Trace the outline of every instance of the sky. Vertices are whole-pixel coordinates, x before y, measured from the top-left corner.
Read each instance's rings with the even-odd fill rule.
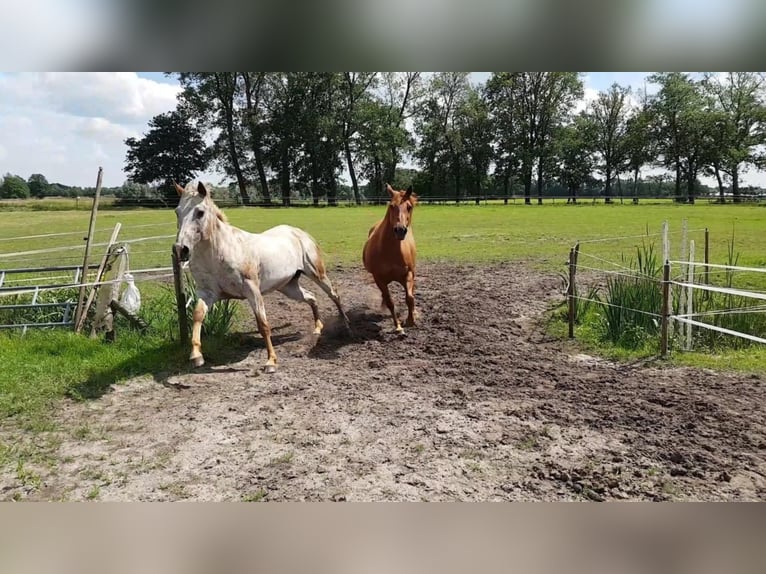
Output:
[[[155,72],[147,73],[120,72],[116,73],[0,73],[0,176],[10,172],[26,179],[33,173],[42,173],[51,182],[82,186],[94,186],[99,165],[104,168],[104,186],[120,186],[127,179],[123,170],[126,151],[124,141],[128,136],[141,137],[146,131],[148,122],[153,116],[174,109],[179,88],[177,81]],[[588,72],[584,74],[585,96],[581,106],[615,82],[642,90],[647,72]],[[743,183],[766,186],[766,174],[751,170],[744,174]],[[217,184],[222,178],[218,173],[200,174],[201,178]],[[475,72],[470,78],[477,83],[485,81],[490,72]]]

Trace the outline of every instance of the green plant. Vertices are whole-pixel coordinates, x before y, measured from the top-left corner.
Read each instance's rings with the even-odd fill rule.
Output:
[[[624,275],[613,275],[607,281],[601,317],[605,340],[626,348],[636,349],[644,345],[648,336],[654,336],[658,333],[659,325],[657,317],[661,311],[662,295],[659,280],[660,265],[652,243],[637,247],[636,260],[622,258],[623,265],[630,271]]]

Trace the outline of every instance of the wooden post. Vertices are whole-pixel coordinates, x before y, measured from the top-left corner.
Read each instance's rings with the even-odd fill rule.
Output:
[[[705,284],[710,285],[710,277],[709,275],[710,271],[708,266],[709,262],[709,232],[708,228],[705,228],[704,242],[704,246],[705,280]]]
[[[569,255],[569,262],[568,266],[569,276],[569,281],[567,293],[568,307],[568,335],[570,339],[574,338],[575,308],[575,249],[571,247]]]
[[[82,265],[83,273],[81,281],[86,284],[87,278],[88,263],[91,245],[95,229],[96,219],[102,183],[103,168],[99,167],[96,187],[91,212],[88,235],[84,238],[86,241],[85,251]],[[74,322],[75,329],[77,331],[83,311],[82,307],[85,299],[86,288],[84,285],[80,287]]]
[[[121,228],[121,223],[118,222],[115,226],[112,234],[109,240],[106,250],[97,270],[95,282],[100,282],[106,266],[111,254],[112,247],[115,242]],[[94,285],[91,289],[85,303],[81,309],[79,321],[75,322],[75,332],[78,333],[81,331],[86,319],[90,307],[96,294],[99,289],[99,285]]]
[[[180,342],[183,344],[188,341],[188,327],[186,315],[186,298],[183,289],[182,273],[180,264],[177,258],[175,248],[171,248],[172,256],[172,265],[174,277],[174,284],[176,297],[178,318],[179,322],[179,330]]]
[[[669,294],[670,264],[666,259],[663,268],[662,295],[661,326],[661,347],[660,352],[662,358],[666,358],[668,349],[668,333],[669,311]]]

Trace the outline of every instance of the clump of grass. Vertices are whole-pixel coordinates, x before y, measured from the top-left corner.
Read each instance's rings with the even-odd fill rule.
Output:
[[[635,260],[622,258],[623,266],[629,269],[628,275],[615,275],[608,278],[604,298],[604,305],[600,316],[605,340],[625,348],[634,349],[644,346],[648,338],[656,336],[659,330],[659,322],[656,316],[660,314],[662,303],[662,294],[659,280],[661,267],[654,249],[654,245],[650,243],[637,247]]]

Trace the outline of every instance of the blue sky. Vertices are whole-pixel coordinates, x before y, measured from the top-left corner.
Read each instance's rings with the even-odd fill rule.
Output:
[[[126,151],[124,138],[145,134],[148,121],[154,116],[174,108],[179,87],[175,79],[165,77],[162,72],[120,73],[0,73],[0,174],[11,173],[27,178],[33,173],[42,173],[51,181],[74,185],[93,186],[99,165],[104,167],[104,184],[108,186],[122,185],[126,178],[123,169]],[[588,72],[583,75],[586,101],[593,99],[600,90],[605,90],[614,82],[642,89],[646,72]],[[744,183],[766,184],[766,174],[750,171],[744,174]],[[201,176],[214,184],[220,181],[219,174],[209,173]],[[474,73],[472,78],[476,83],[486,80],[490,73]]]

